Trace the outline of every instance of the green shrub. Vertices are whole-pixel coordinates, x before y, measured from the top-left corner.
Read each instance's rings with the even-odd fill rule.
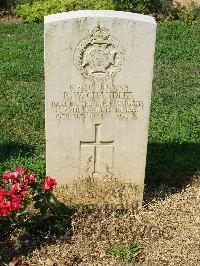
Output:
[[[74,10],[85,9],[94,9],[98,10],[100,9],[129,11],[130,12],[153,15],[158,20],[162,20],[166,19],[171,20],[179,19],[184,21],[188,23],[194,21],[199,20],[200,14],[200,7],[196,6],[193,4],[188,7],[182,7],[178,4],[174,5],[171,0],[100,0],[102,1],[96,0],[12,0],[18,4],[13,12],[23,21],[26,22],[38,22],[42,21],[44,16],[51,14]]]
[[[74,10],[85,9],[114,9],[115,5],[112,0],[100,0],[102,1],[94,0],[48,0],[44,1],[35,1],[32,5],[28,4],[20,5],[17,6],[14,12],[22,21],[27,22],[37,22],[42,21],[44,16],[51,14],[57,13]]]
[[[0,7],[7,8],[5,9],[11,10],[17,6],[19,4],[31,4],[34,2],[32,1],[37,1],[39,0],[0,0]]]
[[[187,7],[183,6],[184,7],[180,8],[179,17],[179,19],[187,23],[191,23],[193,21],[200,21],[200,6],[198,6],[193,3]]]
[[[178,12],[179,8],[171,3],[173,2],[169,0],[113,0],[116,4],[116,9],[119,10],[130,11],[135,13],[150,14],[154,16],[158,19],[169,18],[177,19],[178,17]]]
[[[112,0],[115,2],[116,6],[116,10],[130,11],[131,12],[152,15],[158,20],[176,20],[178,19],[188,23],[194,21],[199,21],[200,19],[200,6],[196,5],[193,3],[189,6],[185,7],[185,6],[182,7],[179,3],[174,4],[171,0]]]

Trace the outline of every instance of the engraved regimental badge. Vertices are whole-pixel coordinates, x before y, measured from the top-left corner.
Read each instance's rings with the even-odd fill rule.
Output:
[[[89,79],[93,81],[104,81],[109,79],[113,79],[121,70],[124,63],[125,52],[120,41],[110,35],[109,30],[99,25],[92,31],[90,35],[81,41],[76,48],[74,54],[74,63],[76,67],[80,72],[85,79]]]

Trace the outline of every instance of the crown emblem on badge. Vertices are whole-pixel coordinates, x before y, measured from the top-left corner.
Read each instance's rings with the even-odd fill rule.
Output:
[[[91,35],[92,40],[91,43],[94,44],[108,44],[109,40],[109,31],[105,28],[101,28],[99,24],[96,29],[94,29]]]

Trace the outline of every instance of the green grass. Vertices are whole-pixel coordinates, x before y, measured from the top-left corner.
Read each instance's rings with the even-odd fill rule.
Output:
[[[163,179],[167,177],[172,179],[177,174],[193,175],[199,171],[200,163],[200,71],[200,59],[200,25],[194,24],[188,26],[181,22],[161,22],[158,26],[153,88],[147,162],[147,183],[150,177]],[[0,24],[0,115],[0,174],[6,170],[12,169],[19,165],[23,165],[40,174],[45,174],[45,147],[44,124],[44,88],[43,57],[43,24]]]
[[[200,167],[200,67],[200,34],[200,26],[196,24],[188,26],[180,22],[167,22],[159,24],[157,35],[157,44],[155,62],[153,90],[150,121],[149,142],[147,164],[147,174],[158,177],[162,179],[166,177],[174,179],[177,174],[183,176],[193,175],[199,171]]]
[[[38,24],[27,25],[17,24],[0,24],[0,31],[1,38],[0,43],[0,90],[1,94],[0,101],[0,126],[1,130],[0,137],[0,172],[14,168],[19,165],[25,165],[33,171],[44,173],[45,155],[44,122],[44,96],[43,53],[43,26]]]

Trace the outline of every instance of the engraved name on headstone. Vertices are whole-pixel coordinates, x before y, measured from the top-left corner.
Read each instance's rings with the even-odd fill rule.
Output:
[[[151,95],[154,51],[156,31],[156,24],[153,17],[136,14],[112,11],[73,11],[65,13],[52,15],[45,17],[45,59],[46,119],[46,152],[47,174],[56,177],[60,184],[69,184],[79,177],[92,176],[96,178],[108,174],[134,184],[143,189],[145,169],[148,129]]]

